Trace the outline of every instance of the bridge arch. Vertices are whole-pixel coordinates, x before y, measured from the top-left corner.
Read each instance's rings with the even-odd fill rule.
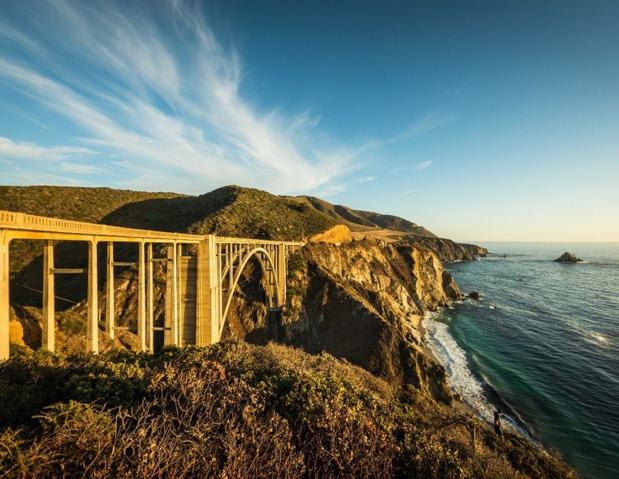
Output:
[[[266,291],[269,303],[266,307],[276,307],[282,304],[282,300],[280,288],[276,272],[277,270],[277,265],[275,261],[266,249],[260,246],[258,246],[246,252],[242,256],[240,251],[235,259],[240,259],[240,263],[234,273],[232,282],[228,286],[228,293],[222,314],[219,332],[220,338],[223,331],[233,296],[242,274],[248,262],[254,257],[258,260],[264,276],[267,278],[267,282]],[[223,277],[226,276],[224,271]]]

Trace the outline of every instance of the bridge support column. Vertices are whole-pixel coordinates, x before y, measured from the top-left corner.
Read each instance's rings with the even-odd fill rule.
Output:
[[[52,352],[55,352],[55,292],[54,267],[54,244],[52,240],[47,240],[44,245],[43,264],[43,320],[42,343],[42,347]]]
[[[87,350],[98,354],[98,322],[99,318],[98,303],[98,276],[97,249],[98,241],[94,237],[88,244],[88,298],[87,341]]]
[[[167,248],[167,267],[165,313],[165,325],[164,344],[168,344],[179,345],[179,296],[178,292],[179,288],[178,273],[178,250],[176,244],[170,244]]]
[[[147,341],[148,350],[154,351],[154,278],[153,243],[148,243],[147,248],[147,274],[148,278],[147,303],[147,328],[146,326],[148,340]]]
[[[107,264],[106,287],[106,331],[110,338],[114,340],[115,334],[115,320],[114,316],[115,312],[115,286],[114,263],[114,243],[110,240],[107,244]]]
[[[277,296],[279,303],[276,307],[280,308],[284,306],[286,302],[286,288],[287,270],[286,251],[286,247],[284,243],[280,243],[282,244],[277,245],[277,262],[276,266],[277,270],[277,282],[279,290]]]
[[[146,291],[145,256],[145,244],[143,241],[138,244],[139,247],[138,252],[138,260],[137,264],[138,268],[138,300],[137,323],[137,332],[140,351],[146,351]]]
[[[199,346],[205,346],[220,341],[220,323],[222,311],[218,261],[216,239],[215,235],[208,235],[206,240],[200,242],[198,247],[197,268],[197,306],[196,304],[197,325],[196,344]]]
[[[9,298],[9,241],[4,231],[0,231],[0,360],[9,359],[10,344],[9,331],[10,333],[9,320],[10,322],[9,313],[10,309]]]

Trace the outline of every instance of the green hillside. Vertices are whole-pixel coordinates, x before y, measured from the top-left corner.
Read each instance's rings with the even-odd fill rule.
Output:
[[[196,197],[171,193],[158,193],[138,192],[105,188],[90,188],[39,186],[22,187],[0,186],[0,209],[72,220],[154,230],[281,240],[300,240],[325,231],[336,224],[335,220],[315,209],[293,199],[274,195],[259,190],[234,186],[226,186]]]
[[[48,186],[30,186],[26,187],[12,186],[0,186],[0,209],[36,215],[95,223],[100,223],[108,215],[127,204],[158,201],[157,206],[172,204],[187,196],[173,193],[151,193],[103,188],[70,187]]]
[[[329,229],[337,224],[335,220],[319,211],[291,198],[276,196],[260,190],[233,186],[227,186],[197,197],[191,205],[191,216],[197,219],[188,229],[189,232],[203,234],[212,233],[220,235],[280,240],[303,240]]]

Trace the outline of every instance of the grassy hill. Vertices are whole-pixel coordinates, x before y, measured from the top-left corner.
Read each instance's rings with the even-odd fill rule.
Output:
[[[338,224],[344,224],[354,230],[388,229],[420,237],[437,238],[435,234],[412,222],[396,216],[352,209],[309,196],[287,197],[276,196],[260,190],[233,186],[227,186],[199,196],[191,196],[165,192],[154,193],[98,188],[42,186],[17,187],[13,186],[0,186],[0,209],[44,216],[129,227],[168,231],[248,237],[281,240],[302,240],[323,232]]]
[[[315,209],[293,199],[274,195],[259,190],[234,186],[223,187],[197,197],[170,193],[157,193],[139,192],[106,188],[88,188],[41,186],[20,187],[0,186],[0,209],[44,216],[129,227],[169,231],[282,240],[300,240],[328,230],[336,224],[335,220]]]
[[[220,235],[280,240],[303,240],[329,229],[338,224],[334,219],[307,205],[286,197],[276,196],[260,190],[233,186],[227,186],[198,197],[191,205],[192,216],[198,218],[187,230],[192,233],[204,234],[213,233]]]
[[[172,193],[152,193],[102,188],[69,187],[49,186],[30,186],[26,187],[10,186],[0,186],[0,209],[37,215],[94,223],[99,223],[114,211],[128,204],[160,200],[155,205],[163,208],[167,205],[173,205],[178,201],[188,196]]]

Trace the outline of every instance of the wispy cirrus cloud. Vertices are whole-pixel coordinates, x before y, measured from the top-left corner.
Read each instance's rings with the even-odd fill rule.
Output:
[[[0,79],[30,101],[76,125],[71,141],[82,147],[47,146],[14,142],[6,138],[0,146],[0,158],[20,159],[23,170],[29,162],[46,160],[50,164],[70,157],[81,161],[57,165],[58,171],[80,174],[108,169],[115,171],[114,186],[148,189],[169,189],[198,193],[229,183],[257,186],[279,193],[299,192],[320,189],[338,190],[337,183],[354,168],[353,162],[364,147],[334,146],[316,133],[317,120],[306,112],[291,116],[275,111],[260,111],[248,103],[239,92],[243,77],[242,63],[235,51],[220,44],[196,5],[180,1],[150,3],[58,1],[39,2],[37,10],[22,13],[30,15],[22,32],[0,20],[0,41],[12,47],[0,53]],[[95,151],[99,153],[94,164],[91,157]]]
[[[73,157],[87,157],[96,153],[92,150],[82,147],[63,146],[43,147],[33,143],[23,142],[15,142],[7,138],[0,137],[0,158],[9,159],[23,160],[27,159],[36,162],[56,162]]]
[[[424,170],[428,168],[433,164],[432,160],[426,160],[428,161],[424,161],[417,164],[416,167],[417,170]]]
[[[19,21],[9,21],[0,14],[0,85],[13,89],[25,116],[46,131],[45,142],[32,136],[27,143],[7,138],[0,145],[0,160],[8,161],[16,176],[30,171],[29,181],[47,181],[55,177],[71,184],[96,173],[100,183],[108,186],[149,190],[170,190],[198,194],[229,183],[262,188],[275,193],[296,193],[331,194],[340,192],[359,181],[373,181],[367,176],[356,181],[351,173],[364,168],[366,155],[436,129],[453,118],[430,114],[391,138],[359,141],[352,145],[338,142],[321,131],[318,117],[307,110],[292,114],[276,109],[260,109],[240,93],[246,72],[238,52],[217,39],[199,2],[187,0],[86,2],[78,0],[41,0],[17,4]]]

